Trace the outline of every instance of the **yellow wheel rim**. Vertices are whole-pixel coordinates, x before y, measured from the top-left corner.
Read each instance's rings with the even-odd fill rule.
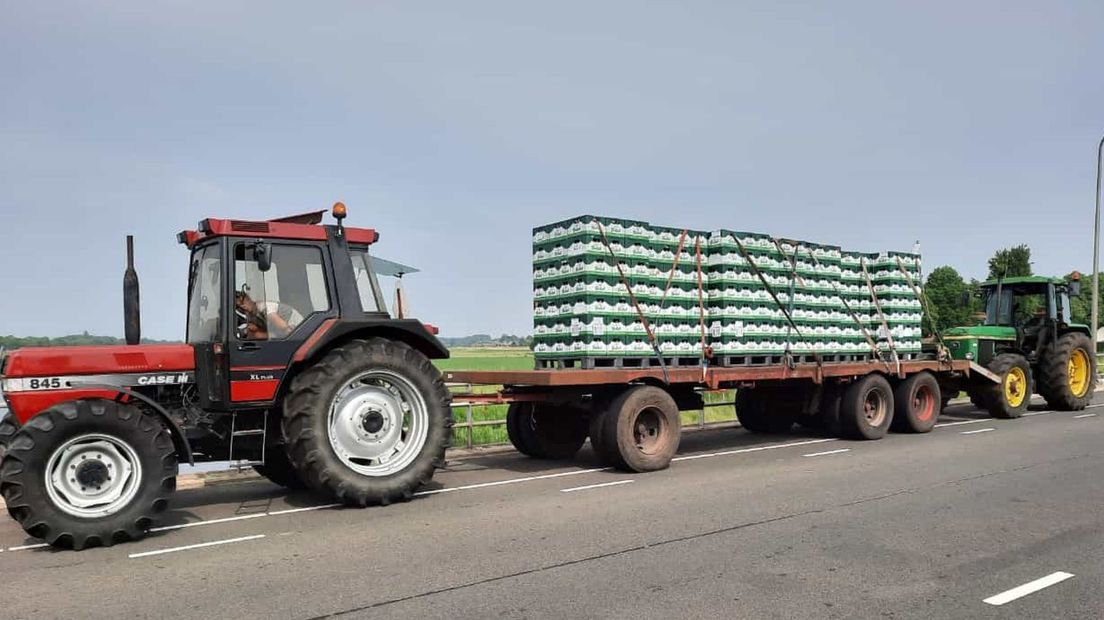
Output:
[[[1084,396],[1088,389],[1091,369],[1090,359],[1083,349],[1075,349],[1071,355],[1068,367],[1068,379],[1070,390],[1075,397],[1080,397]]]
[[[1013,408],[1019,407],[1027,397],[1028,388],[1026,374],[1021,368],[1013,367],[1008,372],[1005,378],[1004,385],[1005,399],[1008,405]]]

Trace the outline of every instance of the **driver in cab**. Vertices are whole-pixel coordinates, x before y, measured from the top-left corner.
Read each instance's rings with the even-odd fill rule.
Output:
[[[269,301],[256,302],[244,291],[235,292],[235,314],[237,318],[237,330],[240,338],[244,340],[267,340],[271,338],[279,339],[287,337],[303,320],[303,316],[291,306],[279,302]]]

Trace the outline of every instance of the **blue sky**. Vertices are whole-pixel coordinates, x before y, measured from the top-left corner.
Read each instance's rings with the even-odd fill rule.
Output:
[[[406,282],[414,313],[449,334],[527,332],[531,327],[530,228],[587,212],[704,229],[739,228],[870,250],[923,246],[926,268],[950,263],[968,276],[983,277],[986,259],[1001,245],[1030,243],[1038,273],[1090,268],[1096,143],[1104,132],[1104,4],[1098,1],[760,2],[574,2],[132,3],[0,2],[0,57],[0,333],[53,336],[79,331],[120,336],[123,235],[137,234],[145,336],[174,339],[183,336],[186,255],[173,236],[207,215],[264,219],[347,202],[351,225],[375,227],[383,234],[376,253],[423,268]]]

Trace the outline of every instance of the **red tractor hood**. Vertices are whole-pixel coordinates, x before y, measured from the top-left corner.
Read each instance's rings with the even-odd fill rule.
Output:
[[[8,352],[1,376],[10,378],[70,375],[134,373],[164,371],[186,371],[194,369],[194,355],[192,346],[184,344],[165,345],[141,345],[133,346],[121,345],[25,348]]]

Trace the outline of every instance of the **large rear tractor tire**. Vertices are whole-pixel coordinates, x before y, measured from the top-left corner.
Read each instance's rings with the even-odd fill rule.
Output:
[[[894,403],[893,390],[885,377],[879,374],[869,374],[858,379],[845,388],[840,405],[840,424],[842,436],[852,439],[865,440],[880,439],[886,435],[894,417]]]
[[[19,429],[19,425],[15,421],[13,415],[9,414],[0,419],[0,462],[2,462],[4,455],[7,451],[7,447],[11,440]]]
[[[1001,378],[1001,382],[987,384],[980,389],[979,394],[992,418],[1013,419],[1021,417],[1027,410],[1030,402],[1032,379],[1031,368],[1024,356],[1014,353],[1002,353],[993,358],[989,365],[989,370]]]
[[[677,405],[668,392],[657,387],[641,385],[629,388],[612,401],[606,413],[602,429],[612,466],[629,472],[645,472],[666,469],[677,451],[681,437],[681,420]]]
[[[275,484],[294,490],[307,488],[292,464],[283,445],[275,445],[265,448],[264,465],[254,465],[253,469],[259,474]]]
[[[942,400],[939,384],[934,375],[928,372],[920,372],[898,383],[894,390],[894,398],[895,408],[891,426],[895,432],[928,433],[934,428],[941,410]]]
[[[303,482],[311,489],[328,494],[346,505],[363,506],[409,500],[417,488],[431,480],[436,468],[443,467],[445,451],[451,441],[451,398],[442,377],[427,357],[404,343],[380,338],[352,341],[335,348],[294,379],[285,402],[282,423],[290,460]]]
[[[757,388],[742,388],[737,390],[736,397],[736,415],[742,427],[751,432],[778,434],[790,432],[796,420],[796,415],[789,411],[772,409],[770,391],[764,387]]]
[[[1038,391],[1045,399],[1050,408],[1061,411],[1070,411],[1083,410],[1091,401],[1095,390],[1096,378],[1096,365],[1092,342],[1086,334],[1078,332],[1070,332],[1062,336],[1054,343],[1046,348],[1038,365]]]
[[[172,437],[160,418],[133,405],[102,399],[88,399],[63,402],[44,410],[23,425],[12,438],[0,469],[0,488],[9,512],[29,535],[58,547],[82,549],[144,538],[156,515],[164,510],[175,487],[178,464]]]
[[[583,412],[565,405],[555,405],[543,403],[520,402],[511,404],[507,413],[507,430],[512,443],[519,452],[535,458],[557,460],[572,458],[579,450],[586,439],[588,432],[586,419]]]

